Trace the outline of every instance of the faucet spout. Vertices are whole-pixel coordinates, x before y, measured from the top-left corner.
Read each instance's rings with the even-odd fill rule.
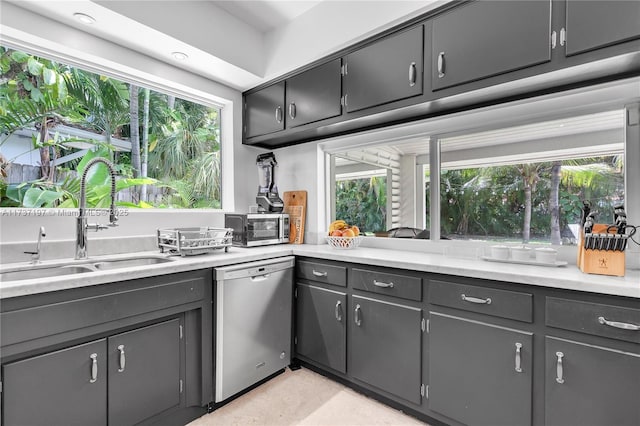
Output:
[[[45,228],[41,226],[38,233],[36,251],[24,252],[26,254],[31,254],[32,262],[34,264],[38,264],[40,261],[41,250],[42,238],[47,236],[46,235]]]
[[[106,227],[98,225],[90,225],[87,223],[86,208],[86,178],[91,167],[99,163],[103,163],[108,167],[111,179],[111,190],[110,194],[111,198],[110,212],[109,216],[110,226],[117,226],[117,218],[115,205],[116,197],[116,177],[115,166],[109,161],[100,157],[96,157],[87,163],[81,176],[80,189],[79,212],[76,222],[76,250],[75,259],[83,259],[87,258],[87,230],[90,229],[96,230],[105,229]]]

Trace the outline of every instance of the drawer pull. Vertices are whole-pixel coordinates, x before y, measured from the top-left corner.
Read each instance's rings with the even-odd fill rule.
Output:
[[[98,354],[94,353],[90,355],[92,365],[91,366],[91,374],[90,383],[95,383],[97,380],[98,370],[97,355]]]
[[[358,303],[355,308],[355,312],[354,319],[355,324],[360,327],[361,325],[361,320],[360,315],[361,307]]]
[[[465,294],[461,294],[461,299],[464,301],[477,304],[486,304],[488,305],[492,302],[491,298],[482,299],[474,297],[466,296]]]
[[[120,345],[116,348],[119,350],[119,365],[118,372],[124,372],[125,368],[125,362],[126,362],[124,349],[124,345]]]
[[[521,352],[522,344],[520,343],[515,343],[516,350],[515,359],[515,370],[516,372],[520,373],[522,372],[521,363]]]
[[[635,324],[620,322],[606,320],[604,317],[600,316],[597,321],[601,324],[620,329],[635,331],[639,331],[640,330],[640,326]]]
[[[373,283],[374,283],[375,286],[385,288],[392,288],[394,287],[394,283],[392,282],[387,283],[385,282],[378,281],[374,279]]]
[[[338,322],[341,322],[342,318],[341,309],[341,301],[337,301],[336,305],[335,306],[335,317]]]
[[[557,383],[562,384],[564,383],[563,374],[563,363],[562,358],[563,360],[564,354],[561,352],[556,352],[557,359],[556,374],[556,379],[555,379]]]
[[[325,271],[316,271],[315,269],[313,270],[312,271],[313,275],[319,277],[325,277],[329,274]]]

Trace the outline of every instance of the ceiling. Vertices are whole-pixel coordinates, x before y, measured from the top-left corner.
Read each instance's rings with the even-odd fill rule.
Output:
[[[0,0],[2,7],[9,11],[9,5],[28,11],[151,57],[242,91],[284,74],[449,1],[441,0],[235,0]],[[19,34],[30,31],[28,20],[20,24],[9,16],[2,19],[3,32],[12,36],[12,30],[17,29]],[[81,23],[76,16],[79,12],[95,19],[91,24]],[[172,56],[172,52],[183,52],[188,57],[179,62]],[[74,46],[74,41],[63,40],[63,47]]]

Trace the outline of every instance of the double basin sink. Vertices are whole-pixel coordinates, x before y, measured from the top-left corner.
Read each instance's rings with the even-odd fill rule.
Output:
[[[94,272],[133,267],[138,267],[170,262],[174,261],[174,259],[160,256],[148,255],[137,255],[135,256],[112,258],[97,258],[93,259],[71,260],[50,265],[32,264],[15,267],[0,269],[0,281],[12,281],[47,278],[60,276]]]

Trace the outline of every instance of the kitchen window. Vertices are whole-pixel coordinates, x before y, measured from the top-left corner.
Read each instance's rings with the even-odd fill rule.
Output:
[[[180,93],[151,89],[129,76],[125,79],[109,76],[105,73],[87,71],[78,67],[2,46],[0,50],[0,107],[3,111],[0,129],[0,160],[2,164],[2,177],[0,184],[1,206],[31,208],[75,208],[79,197],[78,173],[87,161],[96,156],[106,157],[114,163],[120,176],[118,186],[118,204],[124,208],[187,209],[220,209],[222,187],[220,107]],[[88,207],[105,207],[108,195],[101,188],[108,184],[106,175],[94,173],[89,176],[87,197]]]

